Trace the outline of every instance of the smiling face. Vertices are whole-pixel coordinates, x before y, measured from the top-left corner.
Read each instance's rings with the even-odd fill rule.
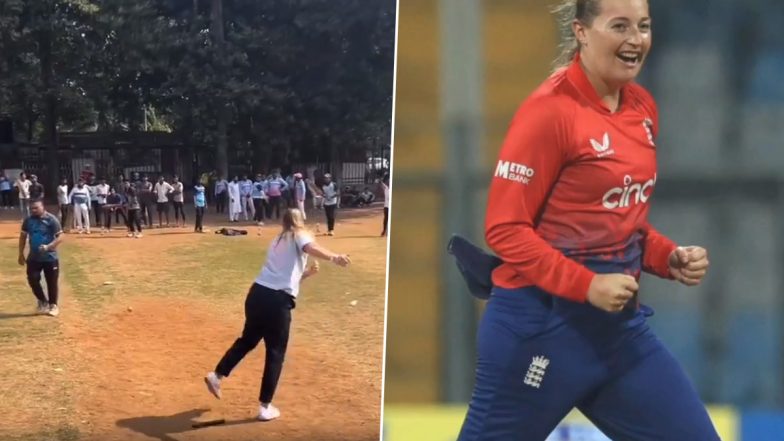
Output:
[[[611,88],[617,88],[635,79],[639,73],[650,50],[652,41],[651,22],[647,0],[601,0],[600,13],[589,24],[576,20],[573,24],[573,30],[581,46],[581,59],[587,70]]]

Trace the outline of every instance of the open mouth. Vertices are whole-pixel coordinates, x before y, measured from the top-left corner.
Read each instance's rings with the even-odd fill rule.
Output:
[[[616,56],[621,62],[630,67],[634,67],[638,65],[642,60],[642,56],[640,53],[632,52],[623,52],[616,55]]]

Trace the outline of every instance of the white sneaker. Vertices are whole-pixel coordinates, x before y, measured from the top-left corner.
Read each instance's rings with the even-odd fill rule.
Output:
[[[57,317],[59,314],[59,309],[57,305],[51,305],[48,309],[48,315],[53,317]]]
[[[280,417],[280,413],[279,409],[270,403],[265,407],[264,405],[260,405],[259,410],[258,420],[263,421],[270,421],[276,419]]]
[[[49,310],[49,306],[47,302],[44,302],[38,301],[37,312],[39,314],[48,314]]]
[[[217,399],[221,399],[221,388],[220,384],[221,380],[220,379],[215,372],[209,372],[204,379],[205,383],[207,386],[210,393],[214,395]]]
[[[129,232],[128,234],[127,232],[127,237],[131,238],[134,237],[134,233]]]

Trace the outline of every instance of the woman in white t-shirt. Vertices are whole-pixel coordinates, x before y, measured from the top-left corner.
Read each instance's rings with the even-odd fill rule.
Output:
[[[220,384],[223,377],[227,377],[240,361],[263,340],[266,348],[266,356],[260,394],[259,420],[267,421],[280,417],[280,411],[271,403],[281,372],[288,341],[291,318],[301,281],[316,274],[319,269],[317,261],[310,268],[306,268],[308,255],[330,261],[342,267],[347,266],[350,262],[348,255],[338,255],[317,244],[312,235],[305,227],[303,214],[297,209],[288,209],[284,214],[282,231],[272,242],[268,250],[266,261],[254,283],[251,287],[245,301],[245,324],[242,334],[218,363],[216,369],[205,377],[205,382],[210,392],[220,400],[221,396]]]

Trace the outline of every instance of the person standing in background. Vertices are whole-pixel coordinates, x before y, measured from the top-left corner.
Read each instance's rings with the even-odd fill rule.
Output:
[[[30,177],[31,184],[29,190],[29,195],[31,201],[39,199],[44,199],[45,195],[44,187],[38,180],[37,175],[33,174]]]
[[[26,266],[27,280],[38,302],[37,313],[55,317],[59,316],[58,297],[59,260],[58,262],[57,248],[62,241],[62,227],[55,216],[46,211],[42,199],[35,199],[30,203],[31,215],[23,221],[19,241],[19,249],[18,262],[20,266]],[[46,282],[48,294],[44,292],[41,282],[41,272],[43,272]],[[25,258],[24,251],[29,238],[29,253]]]
[[[90,234],[90,218],[89,214],[90,210],[90,195],[89,190],[85,184],[84,180],[80,178],[76,186],[71,191],[69,195],[69,199],[74,211],[74,217],[78,234],[87,233],[85,234]]]
[[[159,228],[163,228],[163,220],[164,214],[166,219],[166,227],[170,227],[169,206],[169,195],[173,192],[173,188],[165,179],[163,175],[160,175],[158,181],[155,185],[153,191],[157,198],[156,200],[157,204],[157,211],[159,222]]]
[[[140,206],[140,221],[144,223],[146,227],[151,228],[154,222],[152,214],[152,208],[156,200],[156,196],[153,190],[154,186],[147,175],[144,175],[141,180],[137,189],[137,195]]]
[[[253,187],[253,182],[249,179],[247,175],[243,175],[243,179],[239,182],[240,188],[240,193],[242,208],[243,217],[247,221],[255,218],[255,209],[253,205],[252,195]]]
[[[294,179],[292,192],[294,199],[296,203],[296,208],[298,208],[301,212],[304,220],[308,219],[307,218],[305,210],[305,201],[307,192],[305,183],[303,177],[301,173],[295,173],[293,176]]]
[[[99,184],[95,186],[95,206],[93,207],[96,213],[96,217],[98,220],[97,225],[100,229],[101,233],[108,231],[106,222],[101,222],[106,220],[106,212],[104,208],[107,203],[107,198],[110,192],[110,187],[103,178],[99,180]]]
[[[282,201],[282,197],[287,187],[286,181],[281,176],[280,171],[275,171],[269,181],[267,187],[267,194],[269,198],[270,209],[267,218],[272,219],[272,212],[274,209],[275,213],[276,219],[280,219],[280,212]]]
[[[126,193],[128,208],[128,237],[138,238],[142,237],[142,233],[141,214],[142,206],[139,194],[140,194],[137,186],[131,185]]]
[[[93,224],[99,227],[101,226],[101,219],[102,213],[100,209],[99,211],[97,205],[98,201],[97,190],[98,183],[93,176],[92,181],[86,181],[86,186],[90,195],[90,209],[94,216],[95,220]]]
[[[174,174],[172,186],[173,190],[171,195],[172,197],[172,204],[174,208],[175,222],[178,227],[180,226],[179,220],[180,214],[182,218],[182,227],[185,227],[184,199],[184,184],[180,181],[178,176]]]
[[[111,231],[112,221],[112,215],[117,213],[122,215],[124,223],[120,225],[127,225],[128,221],[124,212],[123,199],[120,194],[118,194],[114,188],[110,188],[108,196],[106,198],[106,204],[102,207],[104,214],[104,226],[107,232]]]
[[[115,223],[119,224],[119,221],[121,214],[124,219],[124,225],[127,225],[127,192],[130,182],[126,180],[123,174],[120,174],[117,181],[115,188],[116,193],[121,197],[122,201],[123,208],[115,211]]]
[[[203,218],[207,207],[206,188],[201,182],[198,182],[194,187],[194,196],[195,218],[196,216],[194,232],[203,233]]]
[[[124,175],[125,174],[120,173],[117,177],[112,186],[118,194],[123,194],[125,191],[126,185],[126,181]]]
[[[12,186],[11,182],[6,175],[4,171],[0,170],[0,205],[5,209],[9,209],[13,207],[12,198]]]
[[[253,219],[259,227],[264,225],[264,200],[265,196],[263,179],[260,173],[256,175],[256,179],[252,186],[251,195],[254,207],[254,217]]]
[[[142,231],[140,217],[141,213],[141,205],[138,187],[133,185],[128,188],[126,195],[127,199],[128,216],[127,220],[128,232],[128,237],[138,238],[142,238]]]
[[[331,180],[331,174],[328,173],[324,175],[324,183],[322,186],[322,190],[324,197],[324,205],[327,222],[327,228],[328,230],[327,235],[332,236],[334,235],[334,231],[336,215],[336,210],[338,205],[339,195],[337,184]]]
[[[210,193],[206,192],[210,185],[211,177],[211,173],[206,171],[201,174],[199,180],[196,182],[201,184],[205,189],[205,205],[212,202],[211,198],[209,197]]]
[[[262,207],[263,213],[261,217],[263,219],[271,219],[271,210],[270,197],[268,192],[269,190],[269,183],[272,176],[268,175],[260,174],[261,178],[262,190],[264,196],[262,200]]]
[[[239,217],[242,210],[241,202],[240,185],[238,181],[238,176],[235,176],[233,180],[229,183],[228,187],[229,207],[229,212],[230,222],[239,222]]]
[[[57,189],[57,196],[59,209],[60,219],[60,223],[63,228],[68,232],[70,232],[70,228],[67,227],[68,215],[70,202],[69,195],[69,190],[67,178],[63,177],[60,184]]]
[[[228,189],[229,183],[222,175],[218,175],[218,179],[215,183],[215,191],[214,193],[216,201],[216,213],[225,213],[226,211],[228,199]]]
[[[282,193],[284,204],[284,208],[286,209],[290,208],[294,208],[293,197],[292,198],[293,190],[293,175],[289,174],[284,178],[286,185],[285,189]]]
[[[312,194],[313,200],[314,209],[319,210],[323,209],[323,195],[321,191],[315,184],[313,180],[306,178],[305,181],[307,187],[311,194]]]
[[[29,192],[31,184],[31,181],[27,179],[26,173],[21,172],[18,179],[15,181],[14,186],[17,190],[21,214],[23,219],[28,217],[30,214],[30,194]]]

